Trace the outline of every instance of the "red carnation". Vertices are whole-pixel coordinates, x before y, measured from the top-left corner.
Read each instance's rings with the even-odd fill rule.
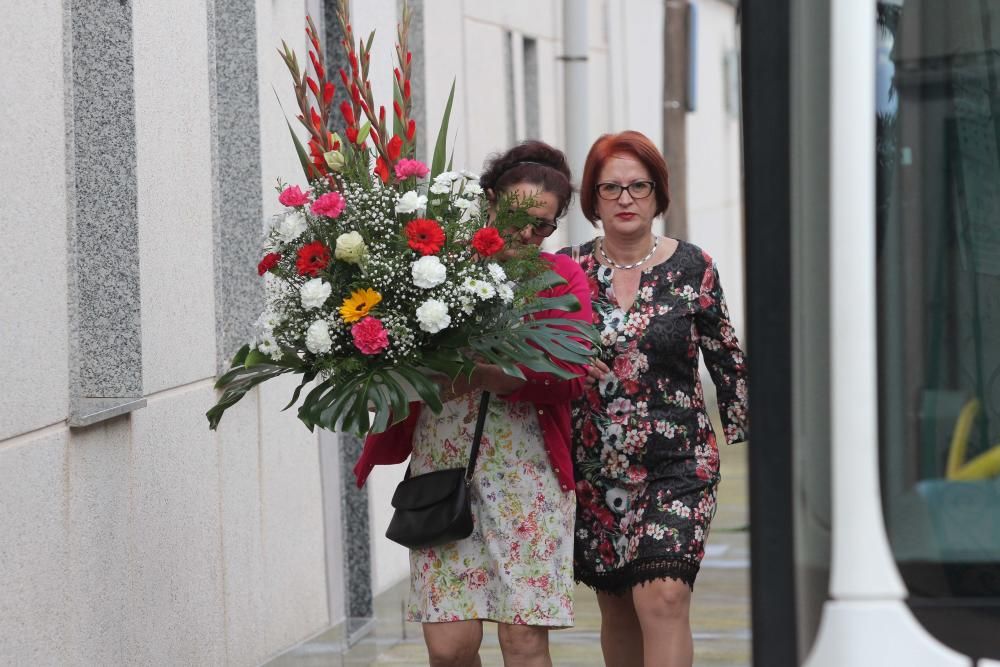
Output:
[[[276,266],[279,262],[281,258],[281,254],[277,253],[268,253],[261,261],[258,265],[258,272],[261,276]]]
[[[285,188],[279,195],[279,202],[283,205],[289,207],[296,207],[303,206],[309,202],[309,195],[308,191],[303,193],[299,186],[291,186]]]
[[[433,255],[440,251],[445,241],[444,231],[436,221],[430,219],[418,218],[407,224],[405,228],[409,247],[423,255]]]
[[[497,253],[504,247],[504,242],[497,230],[492,227],[485,227],[474,234],[472,240],[472,244],[476,251],[484,257],[488,257]]]
[[[309,275],[315,277],[328,266],[331,258],[331,253],[329,248],[320,241],[315,241],[300,248],[296,263],[297,269],[300,275]]]

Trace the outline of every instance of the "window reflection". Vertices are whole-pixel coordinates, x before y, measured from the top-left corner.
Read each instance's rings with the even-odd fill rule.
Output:
[[[877,103],[877,235],[879,304],[880,426],[882,476],[887,525],[895,555],[911,594],[911,606],[929,626],[939,622],[929,599],[953,615],[959,609],[975,622],[998,624],[1000,594],[1000,0],[878,2]],[[947,641],[962,642],[946,623],[934,632]]]

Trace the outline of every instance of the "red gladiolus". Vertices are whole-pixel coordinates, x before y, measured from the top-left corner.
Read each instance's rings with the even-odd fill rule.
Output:
[[[347,127],[345,131],[346,135],[348,139],[351,144],[355,144],[357,141],[358,133],[358,129],[354,127]]]
[[[398,68],[394,68],[393,70],[396,81],[399,82],[401,81],[401,74],[399,69]]]
[[[380,105],[379,110],[379,119],[380,123],[384,123],[385,121],[386,114],[385,107]]]
[[[407,138],[410,142],[414,141],[415,136],[416,132],[416,127],[415,120],[410,119],[408,123],[407,132]]]
[[[472,246],[481,256],[486,257],[492,256],[504,248],[504,242],[495,228],[491,227],[486,227],[478,231],[473,235],[472,242]]]
[[[350,64],[353,74],[357,75],[359,67],[358,60],[355,54],[351,53],[349,56]]]
[[[346,100],[340,103],[340,110],[348,127],[353,127],[356,123],[352,107],[350,103]]]
[[[373,141],[377,144],[379,141],[379,136],[376,130],[375,129],[371,129],[369,133]]]
[[[317,75],[321,80],[325,78],[325,70],[318,60],[314,52],[309,51],[309,56],[311,60]]]
[[[397,117],[401,119],[403,118],[403,112],[401,107],[397,101],[393,101],[394,112]]]
[[[422,218],[417,218],[407,224],[404,229],[408,242],[409,247],[423,255],[433,255],[440,251],[445,241],[445,234],[439,224],[434,220]]]
[[[306,82],[308,86],[313,93],[316,98],[318,99],[320,95],[318,86],[315,80],[308,76],[306,78]]]
[[[326,82],[324,86],[323,95],[323,101],[324,105],[329,105],[334,97],[335,92],[335,88],[331,82]]]
[[[411,86],[410,81],[408,78],[404,83],[403,92],[405,101],[411,99]]]
[[[401,138],[394,134],[388,143],[387,148],[387,153],[391,161],[395,161],[398,160],[401,154],[403,143]]]
[[[412,53],[409,51],[407,51],[406,58],[406,64],[410,66],[412,59]]]
[[[262,276],[276,266],[279,262],[281,258],[281,254],[277,253],[268,253],[261,261],[258,265],[258,274]]]
[[[299,250],[296,263],[297,270],[300,275],[309,275],[315,277],[328,266],[331,258],[331,253],[329,248],[320,241],[315,241],[304,246]]]
[[[310,111],[311,119],[313,125],[317,131],[320,131],[322,127],[322,120],[320,116],[314,108],[310,107]]]
[[[383,183],[388,183],[389,177],[389,172],[388,167],[382,157],[378,157],[375,164],[374,173],[379,176]]]
[[[340,67],[339,73],[344,84],[345,88],[349,88],[349,83],[347,75],[344,69]]]
[[[351,93],[353,101],[357,104],[360,104],[361,100],[360,90],[356,84],[352,83],[351,86]]]

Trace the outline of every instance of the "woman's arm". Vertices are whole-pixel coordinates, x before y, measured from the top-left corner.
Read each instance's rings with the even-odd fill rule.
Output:
[[[531,402],[541,404],[561,403],[575,399],[584,392],[587,373],[587,364],[575,364],[556,359],[550,359],[551,362],[576,375],[573,379],[565,380],[551,373],[535,371],[523,366],[519,367],[527,381],[521,381],[521,386],[503,397],[508,400]],[[555,310],[541,311],[535,315],[535,319],[560,318],[579,320],[588,323],[592,322],[592,310],[590,290],[586,277],[579,265],[566,255],[551,256],[552,267],[566,282],[539,294],[543,297],[552,297],[573,294],[580,303],[580,308],[574,312]]]
[[[747,369],[745,357],[731,322],[715,264],[706,254],[708,263],[703,276],[696,319],[698,342],[704,356],[707,367],[716,387],[719,409],[727,442],[731,444],[747,440],[749,436],[749,422],[747,392]]]

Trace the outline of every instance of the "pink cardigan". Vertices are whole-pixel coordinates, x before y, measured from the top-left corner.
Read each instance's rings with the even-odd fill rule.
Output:
[[[552,375],[521,367],[527,381],[520,389],[498,398],[509,401],[526,401],[534,404],[550,461],[564,491],[574,488],[572,464],[570,452],[571,440],[570,401],[583,393],[586,370],[585,366],[553,360],[558,365],[579,374],[575,379],[562,380]],[[410,403],[410,416],[381,433],[369,435],[354,470],[358,487],[362,486],[376,465],[395,464],[405,461],[412,451],[412,439],[421,408],[421,403]],[[579,301],[582,307],[573,313],[557,310],[541,311],[535,315],[535,319],[554,318],[568,318],[592,322],[592,311],[589,288],[586,277],[577,263],[567,256],[541,253],[555,271],[565,279],[567,283],[539,292],[541,297],[551,297],[572,293]]]

